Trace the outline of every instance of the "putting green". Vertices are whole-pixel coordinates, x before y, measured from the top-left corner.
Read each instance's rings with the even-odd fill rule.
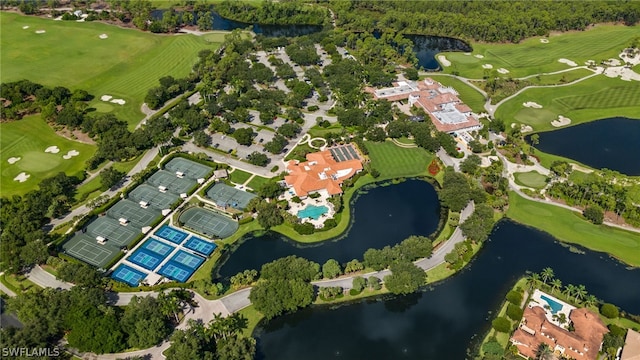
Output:
[[[474,50],[470,56],[457,52],[442,53],[453,65],[444,69],[450,73],[456,71],[463,77],[480,79],[486,72],[482,67],[483,64],[492,64],[494,70],[504,68],[510,71],[509,76],[519,77],[567,69],[569,65],[557,61],[563,57],[583,66],[588,59],[598,61],[610,58],[617,58],[622,49],[627,47],[640,31],[640,26],[631,27],[619,25],[597,25],[588,31],[578,31],[561,34],[552,34],[548,39],[549,43],[542,43],[540,37],[527,39],[518,44],[501,44],[471,43]],[[481,54],[482,58],[474,57]]]
[[[97,151],[95,146],[66,139],[56,134],[50,126],[37,115],[25,117],[21,120],[0,124],[0,168],[2,169],[0,181],[1,196],[11,196],[16,194],[20,195],[36,188],[39,182],[44,178],[52,176],[60,172],[64,172],[69,175],[75,175],[82,171],[86,162]],[[30,176],[27,181],[20,183],[13,179],[23,171]],[[57,146],[60,151],[56,154],[43,152],[50,146]],[[78,151],[79,155],[66,159],[62,157],[72,150]],[[21,159],[13,164],[9,164],[8,159],[12,157],[20,157]]]
[[[543,175],[535,171],[529,171],[531,172],[519,173],[515,173],[514,175],[516,183],[529,187],[534,188],[543,188],[546,184],[546,177]]]
[[[2,12],[0,16],[0,46],[2,50],[0,57],[1,62],[0,77],[4,82],[26,79],[49,86],[64,86],[74,89],[85,89],[96,98],[89,106],[99,108],[100,103],[111,106],[114,114],[119,118],[128,122],[132,129],[144,116],[139,110],[149,89],[158,85],[158,78],[166,76],[182,77],[188,75],[196,61],[198,52],[203,49],[216,49],[223,34],[212,34],[206,39],[192,35],[169,36],[152,34],[95,22],[55,21],[48,19]],[[99,100],[103,94],[127,101],[125,105],[107,104]],[[102,34],[108,34],[108,39],[98,38]],[[36,34],[35,30],[46,30],[41,34]],[[106,106],[97,111],[105,112]]]
[[[90,107],[95,108],[97,112],[104,113],[108,113],[113,111],[114,110],[114,106],[110,104],[101,101],[95,102],[95,101],[91,103]]]

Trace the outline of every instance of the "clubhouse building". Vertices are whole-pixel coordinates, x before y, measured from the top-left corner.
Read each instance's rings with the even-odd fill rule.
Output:
[[[579,360],[597,360],[604,336],[609,331],[598,315],[585,308],[575,308],[536,289],[531,301],[524,310],[523,317],[518,327],[511,336],[510,340],[517,348],[520,355],[526,358],[535,359],[538,347],[543,343],[547,344],[552,351],[568,358]],[[573,325],[574,330],[570,331],[565,327],[569,324],[563,320],[568,312],[568,319]]]
[[[301,198],[306,198],[309,194],[319,192],[325,192],[329,196],[341,194],[342,190],[341,186],[344,180],[351,178],[357,173],[361,172],[363,168],[361,157],[353,146],[350,144],[330,148],[319,152],[306,154],[307,162],[301,162],[297,160],[292,160],[287,163],[287,168],[288,174],[285,178],[285,182],[288,188]]]
[[[463,103],[458,97],[457,91],[451,87],[446,87],[431,78],[427,78],[422,81],[402,81],[395,83],[393,87],[379,89],[367,88],[366,91],[370,92],[375,99],[384,99],[392,102],[407,101],[410,106],[419,106],[425,111],[438,131],[449,133],[460,131],[471,131],[480,129],[482,126],[478,119],[478,116],[472,112],[470,107]]]

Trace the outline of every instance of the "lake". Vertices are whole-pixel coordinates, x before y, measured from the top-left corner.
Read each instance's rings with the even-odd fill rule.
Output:
[[[352,202],[352,225],[345,237],[309,245],[304,245],[290,240],[276,233],[271,232],[259,237],[247,235],[238,247],[221,266],[218,272],[219,277],[228,278],[245,269],[260,269],[263,264],[290,255],[296,255],[322,264],[332,258],[342,263],[355,259],[363,259],[364,252],[370,248],[382,248],[387,245],[395,245],[411,235],[419,235],[428,236],[437,230],[440,212],[440,207],[436,191],[430,183],[419,180],[407,180],[398,184],[387,186],[379,186],[367,189],[360,189],[359,194]]]
[[[244,23],[221,17],[217,12],[211,10],[213,21],[213,30],[218,30],[231,31],[237,29],[248,29],[257,34],[260,34],[269,37],[278,37],[282,36],[291,37],[306,35],[323,30],[321,25],[268,25]],[[162,15],[165,10],[160,9],[152,11],[151,17],[157,20],[162,19]],[[194,23],[197,22],[198,13],[193,13],[194,17]]]
[[[471,46],[459,39],[444,37],[421,35],[405,35],[405,37],[413,41],[414,45],[414,51],[417,57],[418,61],[417,65],[418,69],[422,68],[426,70],[441,70],[439,64],[435,58],[438,53],[448,51],[456,51],[471,52],[472,50]]]
[[[640,121],[621,117],[614,117],[568,127],[548,132],[539,133],[539,144],[535,147],[544,152],[570,158],[597,169],[606,168],[631,176],[640,175]]]
[[[546,267],[552,267],[564,284],[585,285],[588,291],[604,301],[615,303],[628,312],[640,314],[640,270],[627,270],[625,266],[604,254],[588,251],[583,255],[571,252],[546,233],[505,220],[499,222],[485,245],[471,265],[455,276],[420,292],[406,296],[371,299],[350,305],[313,307],[272,320],[257,330],[259,359],[299,360],[333,359],[466,359],[469,347],[481,341],[506,293],[526,270],[539,272]]]

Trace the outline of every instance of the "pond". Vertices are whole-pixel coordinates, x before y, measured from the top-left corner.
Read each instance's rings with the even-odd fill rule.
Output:
[[[332,257],[342,264],[354,259],[362,260],[364,252],[370,248],[382,248],[387,245],[395,245],[411,235],[419,235],[428,236],[437,230],[440,212],[440,207],[436,191],[430,183],[419,180],[407,180],[398,184],[387,186],[379,186],[367,189],[361,189],[351,208],[353,223],[346,236],[336,239],[309,245],[302,245],[278,234],[272,232],[260,237],[246,236],[238,247],[221,266],[218,272],[218,277],[227,278],[246,269],[260,269],[263,264],[290,255],[296,255],[322,264]]]
[[[414,45],[414,51],[418,60],[417,69],[422,68],[426,70],[440,70],[440,66],[435,57],[438,53],[448,51],[456,51],[471,52],[472,48],[465,42],[459,39],[444,37],[421,35],[405,35],[405,37],[413,41]]]
[[[237,29],[245,29],[250,28],[254,33],[263,35],[269,37],[278,37],[282,36],[291,37],[306,35],[317,32],[322,31],[322,26],[318,25],[269,25],[244,23],[221,17],[218,13],[212,10],[213,26],[213,30],[220,30],[229,31]],[[160,9],[152,11],[151,17],[157,20],[162,19],[162,15],[165,10]],[[193,13],[194,17],[194,23],[197,22],[198,13]]]
[[[548,132],[539,133],[539,143],[536,147],[541,151],[569,158],[598,169],[607,168],[624,174],[633,176],[640,175],[640,120],[620,117],[616,117],[595,121]]]
[[[640,313],[640,269],[628,270],[625,266],[603,254],[589,251],[578,254],[559,244],[548,234],[505,220],[497,225],[484,247],[470,266],[452,278],[430,287],[422,292],[400,297],[379,298],[337,307],[314,307],[274,319],[257,330],[259,359],[298,360],[335,359],[465,359],[469,348],[479,343],[490,326],[490,322],[506,293],[526,270],[539,272],[546,267],[552,267],[556,275],[565,284],[585,285],[590,293],[631,313]]]

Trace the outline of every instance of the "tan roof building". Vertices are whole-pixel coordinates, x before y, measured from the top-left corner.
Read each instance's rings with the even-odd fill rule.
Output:
[[[572,310],[569,317],[573,324],[575,330],[571,332],[550,322],[545,315],[545,310],[538,305],[525,308],[521,323],[509,340],[517,346],[519,353],[530,358],[535,358],[538,347],[541,343],[546,343],[553,350],[577,360],[595,360],[601,347],[604,334],[610,332],[597,315],[584,308]]]
[[[330,196],[342,193],[341,186],[344,180],[348,179],[363,169],[361,158],[355,149],[352,145],[344,145],[346,146],[333,147],[323,151],[306,154],[307,162],[300,162],[296,160],[288,161],[287,168],[289,175],[285,176],[285,183],[294,190],[297,196],[304,197],[311,193],[326,190]]]
[[[640,333],[631,329],[629,329],[626,337],[625,344],[623,348],[620,360],[640,360]]]
[[[435,127],[440,131],[450,133],[456,131],[468,131],[480,129],[481,125],[475,114],[473,114],[470,107],[465,104],[458,98],[458,94],[453,88],[444,86],[431,78],[427,78],[419,82],[406,81],[393,83],[393,87],[380,89],[366,88],[366,91],[371,93],[375,99],[385,99],[389,101],[395,101],[408,100],[408,104],[419,106],[425,110]]]

